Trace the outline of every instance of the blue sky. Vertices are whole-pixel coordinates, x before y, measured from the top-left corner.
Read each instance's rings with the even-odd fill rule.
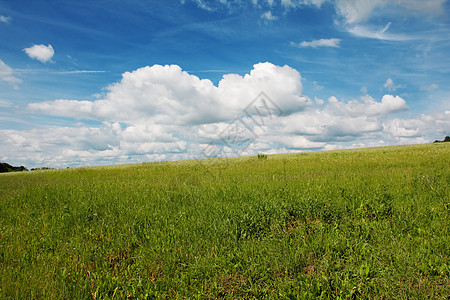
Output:
[[[308,151],[430,142],[450,134],[450,18],[450,3],[445,0],[256,0],[78,1],[15,1],[0,1],[0,159],[17,165],[61,167],[197,158],[208,156],[229,156]],[[262,112],[263,105],[273,109]]]

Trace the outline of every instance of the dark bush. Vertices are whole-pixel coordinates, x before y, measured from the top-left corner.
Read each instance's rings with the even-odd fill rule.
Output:
[[[258,159],[267,159],[268,156],[265,154],[260,153],[257,155]]]
[[[0,173],[9,172],[27,171],[29,170],[27,168],[23,166],[17,167],[11,165],[7,163],[0,163]]]

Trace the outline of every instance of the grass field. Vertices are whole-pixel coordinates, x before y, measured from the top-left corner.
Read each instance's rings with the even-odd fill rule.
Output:
[[[175,162],[148,163],[118,166],[25,172],[0,175],[0,299],[107,299],[184,298],[188,299],[241,298],[318,299],[374,298],[403,299],[417,298],[448,299],[450,295],[450,143],[278,155],[270,155],[266,158],[248,157]]]

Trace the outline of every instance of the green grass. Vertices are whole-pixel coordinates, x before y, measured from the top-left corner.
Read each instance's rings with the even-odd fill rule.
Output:
[[[418,298],[447,299],[450,295],[450,143],[280,155],[270,155],[266,158],[248,157],[208,160],[136,164],[130,165],[27,172],[0,175],[0,299],[95,299],[152,298],[165,299],[264,298],[297,299],[396,298],[403,299]]]

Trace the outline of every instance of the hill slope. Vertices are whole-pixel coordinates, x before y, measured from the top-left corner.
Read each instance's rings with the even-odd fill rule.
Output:
[[[278,155],[270,155],[267,159],[255,157],[156,163],[5,174],[0,174],[0,298],[99,298],[210,298],[299,298],[374,297],[403,298],[446,297],[450,296],[450,188],[450,144],[437,144]]]

